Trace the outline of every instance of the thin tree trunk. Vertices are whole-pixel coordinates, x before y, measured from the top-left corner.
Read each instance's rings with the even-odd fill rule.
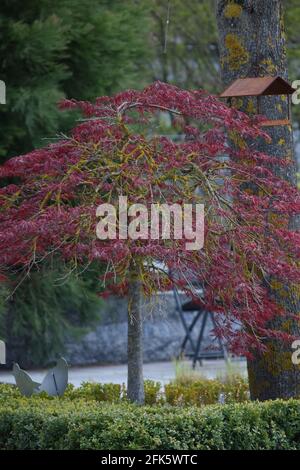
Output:
[[[133,278],[130,282],[128,296],[128,373],[127,396],[130,401],[140,404],[143,404],[145,399],[144,392],[143,369],[143,326],[141,306],[142,294],[140,281]]]
[[[224,86],[229,84],[237,78],[279,75],[287,79],[288,75],[286,58],[282,2],[278,0],[270,0],[266,1],[258,0],[216,0],[216,12],[219,34],[220,60]],[[248,361],[248,369],[251,398],[261,400],[299,396],[300,390],[300,368],[293,365],[291,360],[292,350],[290,345],[278,340],[266,342],[267,352],[264,354],[255,353],[255,360]],[[257,142],[256,149],[271,155],[286,158],[295,162],[292,131],[291,126],[277,126],[265,128],[272,139],[272,143],[267,143],[262,139]],[[299,313],[299,303],[299,293],[284,284],[273,282],[270,278],[270,295],[274,298],[284,307],[286,312]],[[260,114],[266,115],[270,120],[286,119],[288,115],[288,101],[284,96],[261,97]],[[269,327],[300,337],[299,322],[293,321],[287,318],[273,320]],[[257,100],[252,98],[234,99],[233,106],[249,114],[258,112],[257,107]],[[296,184],[296,166],[292,163],[284,171],[280,171],[281,175],[293,184]],[[290,221],[290,227],[294,226],[295,221]]]

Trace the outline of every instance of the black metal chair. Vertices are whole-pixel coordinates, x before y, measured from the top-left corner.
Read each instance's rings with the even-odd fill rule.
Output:
[[[214,351],[205,349],[203,346],[204,333],[210,319],[211,324],[216,328],[216,323],[214,313],[206,310],[201,306],[201,301],[198,302],[193,300],[189,300],[183,303],[177,288],[174,288],[174,294],[176,306],[176,310],[178,311],[181,321],[185,331],[185,335],[181,345],[179,357],[183,355],[192,358],[193,364],[193,368],[195,368],[198,360],[201,367],[203,359],[223,359],[228,360],[228,355],[226,347],[220,338],[217,338],[219,349]],[[193,331],[199,323],[199,332],[196,343],[192,336]],[[185,316],[187,312],[194,313],[192,320],[189,324]],[[190,352],[186,350],[188,343],[190,346]]]

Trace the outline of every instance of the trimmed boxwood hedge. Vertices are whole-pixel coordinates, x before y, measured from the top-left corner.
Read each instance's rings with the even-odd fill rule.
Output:
[[[79,398],[50,399],[41,397],[27,399],[19,397],[16,391],[12,393],[10,389],[1,386],[0,393],[0,449],[94,449],[117,450],[142,449],[175,449],[179,450],[214,449],[300,449],[300,401],[296,400],[255,403],[249,402],[223,405],[193,406],[183,406],[157,405],[140,407],[124,402],[113,403]]]

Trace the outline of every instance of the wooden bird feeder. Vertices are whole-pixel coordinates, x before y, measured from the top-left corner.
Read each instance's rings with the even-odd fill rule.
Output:
[[[253,97],[257,97],[257,113],[260,114],[260,104],[262,96],[275,96],[286,95],[288,100],[288,119],[274,120],[267,120],[261,123],[262,126],[278,126],[291,125],[290,104],[290,97],[296,90],[284,79],[278,76],[276,77],[267,76],[265,77],[261,77],[238,79],[233,82],[220,96],[222,98],[228,98],[230,106],[232,102],[232,98]]]

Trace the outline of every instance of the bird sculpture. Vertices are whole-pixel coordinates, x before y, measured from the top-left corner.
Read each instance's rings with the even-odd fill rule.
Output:
[[[29,374],[25,371],[20,368],[18,364],[13,364],[13,374],[18,388],[23,396],[29,397],[34,394],[38,394],[45,392],[50,396],[62,396],[66,389],[68,382],[68,366],[67,362],[64,358],[60,358],[57,362],[56,366],[49,370],[41,383],[33,381]]]
[[[13,374],[15,378],[16,384],[19,389],[21,392],[21,394],[27,397],[30,397],[33,393],[37,393],[40,385],[40,383],[36,382],[33,381],[27,372],[21,369],[18,364],[14,364],[13,367]]]

